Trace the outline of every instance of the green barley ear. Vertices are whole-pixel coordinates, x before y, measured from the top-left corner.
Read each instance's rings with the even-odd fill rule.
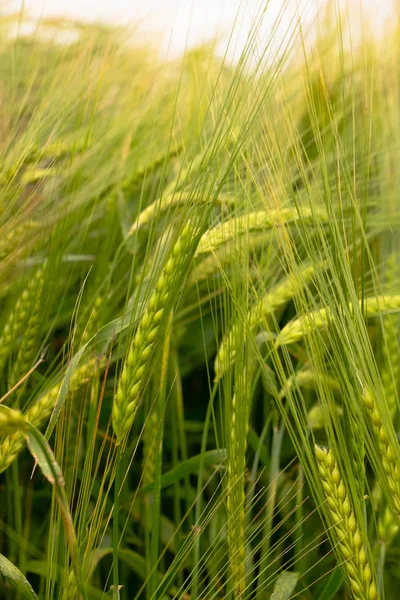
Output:
[[[23,432],[26,426],[26,420],[23,415],[19,410],[12,409],[4,406],[0,406],[0,436],[12,435],[18,433],[16,434]]]
[[[62,381],[55,385],[46,393],[24,413],[24,419],[37,428],[42,427],[48,420],[54,409],[59,394],[61,389]],[[19,431],[13,435],[9,435],[0,441],[0,473],[7,469],[17,457],[20,452],[25,448],[25,440],[23,435]],[[71,378],[69,386],[69,393],[73,393],[86,382],[91,375],[96,373],[98,368],[98,361],[90,360],[75,371]]]
[[[35,309],[42,290],[44,278],[43,277],[43,269],[39,268],[30,281],[27,287],[18,299],[13,310],[10,314],[6,322],[0,337],[0,371],[2,370],[8,357],[15,346],[18,339],[22,333],[29,329],[29,323],[32,327],[32,330],[36,331],[37,325],[37,314]],[[32,351],[31,344],[35,341],[31,338],[26,340],[27,348],[28,353]],[[25,363],[25,356],[19,358]]]
[[[398,443],[396,433],[392,422],[388,423],[383,421],[378,405],[372,393],[369,389],[365,388],[362,395],[363,403],[367,410],[368,416],[374,432],[381,459],[382,467],[386,477],[388,487],[391,493],[391,505],[399,517],[400,515],[400,467]]]
[[[235,239],[217,249],[212,254],[207,254],[203,257],[201,256],[198,262],[192,269],[187,281],[187,286],[194,286],[208,280],[214,276],[220,274],[223,266],[234,264],[236,256],[237,241]],[[266,237],[264,233],[256,232],[250,232],[245,240],[248,245],[248,250],[254,252],[258,249],[262,248],[266,243]]]
[[[173,207],[178,205],[187,203],[192,201],[192,194],[178,191],[176,193],[167,195],[155,201],[140,212],[140,213],[132,225],[128,233],[128,237],[134,235],[138,230],[150,225],[159,214],[167,211]]]
[[[378,523],[378,533],[380,541],[388,545],[392,542],[399,531],[399,526],[393,515],[393,513],[389,506],[386,506],[381,517],[379,518]]]
[[[279,210],[263,211],[258,211],[231,218],[227,221],[221,223],[204,233],[198,245],[196,252],[196,256],[213,252],[221,246],[234,239],[239,235],[254,231],[262,231],[288,224],[301,220],[301,223],[327,221],[327,214],[322,210],[312,209],[305,207],[300,212],[294,208],[284,208]]]
[[[308,283],[313,279],[315,272],[314,266],[309,265],[301,270],[296,276],[288,276],[284,282],[277,285],[269,292],[262,297],[248,312],[246,316],[245,325],[246,329],[251,333],[255,331],[266,320],[278,310],[286,305],[297,294],[301,292]],[[235,348],[236,350],[240,329],[240,324],[235,324],[223,339],[218,350],[214,365],[216,381],[220,380],[224,374],[232,365],[235,359]]]
[[[0,243],[0,262],[6,260],[12,253],[18,258],[29,250],[29,244],[27,241],[32,232],[38,229],[39,227],[37,223],[31,220],[27,220],[27,221],[17,226],[15,226],[6,234],[2,233]]]
[[[400,354],[398,342],[399,336],[399,324],[397,315],[387,315],[382,318],[382,331],[383,337],[382,352],[383,364],[381,370],[381,378],[385,394],[385,398],[392,418],[395,416],[398,406],[398,384],[400,376]],[[389,258],[387,262],[387,285],[390,293],[398,271],[397,257],[394,252]]]
[[[112,422],[118,445],[126,438],[132,426],[142,395],[146,381],[146,376],[150,369],[153,356],[158,342],[157,338],[168,315],[168,310],[171,310],[171,303],[180,290],[182,280],[186,276],[188,268],[194,249],[194,245],[197,241],[198,231],[189,223],[185,227],[174,247],[144,311],[135,334],[125,361],[114,398],[112,410]]]
[[[70,570],[68,577],[68,579],[62,594],[62,600],[75,600],[79,597],[78,592],[78,588],[74,571]]]
[[[336,552],[345,572],[350,592],[355,600],[378,600],[378,594],[366,549],[363,543],[362,536],[343,480],[342,480],[338,464],[332,452],[315,444],[315,454],[318,465],[318,471],[324,491],[329,514],[332,521]]]
[[[298,388],[304,387],[305,388],[318,389],[318,385],[320,384],[324,385],[332,390],[332,392],[339,393],[340,391],[340,386],[337,380],[328,374],[322,373],[312,368],[308,365],[306,365],[285,381],[279,394],[279,398],[282,400],[288,395],[293,387]]]
[[[307,336],[318,330],[322,330],[328,327],[335,317],[331,309],[326,307],[301,316],[289,322],[280,332],[276,340],[276,346],[282,346],[297,343]],[[365,317],[370,318],[377,317],[384,311],[392,311],[396,312],[400,311],[400,295],[388,296],[369,297],[359,302],[359,308],[364,310]],[[354,308],[353,304],[349,304],[349,310],[352,312]]]
[[[40,313],[42,294],[44,283],[44,275],[43,270],[41,267],[35,275],[34,280],[35,284],[32,290],[32,296],[30,302],[30,312],[19,348],[13,363],[13,367],[10,376],[9,383],[9,387],[12,388],[24,374],[25,375],[32,366],[32,362],[37,352],[37,340],[40,324]]]

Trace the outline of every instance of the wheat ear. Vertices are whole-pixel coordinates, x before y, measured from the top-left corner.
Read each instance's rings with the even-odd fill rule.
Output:
[[[272,290],[262,297],[260,301],[248,311],[245,321],[247,331],[251,333],[260,326],[263,321],[272,315],[278,310],[283,307],[311,281],[315,273],[315,268],[312,266],[307,266],[300,271],[297,275],[291,275],[282,283],[275,286]],[[234,361],[238,339],[241,329],[240,323],[233,326],[223,339],[218,350],[214,365],[215,373],[215,378],[217,382],[232,365]]]
[[[196,256],[207,253],[213,252],[222,245],[232,240],[237,236],[253,231],[270,229],[295,222],[301,219],[301,222],[310,222],[327,221],[327,216],[325,212],[321,210],[313,210],[309,208],[303,208],[300,213],[294,208],[288,208],[284,209],[267,211],[258,211],[231,218],[227,221],[221,223],[205,232],[200,241],[196,251]]]
[[[332,521],[337,553],[347,576],[349,588],[355,600],[378,600],[377,588],[375,583],[365,547],[363,543],[362,536],[347,493],[345,485],[341,477],[338,464],[332,452],[315,445],[315,453],[318,465],[318,470],[321,480],[330,516]]]
[[[330,307],[326,307],[314,311],[307,315],[303,315],[287,324],[281,331],[276,340],[276,345],[281,346],[296,343],[315,331],[324,329],[334,320],[335,316]],[[364,310],[364,313],[367,318],[377,317],[384,311],[400,311],[400,295],[386,296],[371,297],[359,302],[359,308]],[[355,309],[351,303],[349,306],[351,312]]]
[[[175,245],[151,296],[139,324],[125,361],[113,401],[112,414],[113,429],[116,435],[118,444],[122,442],[129,432],[134,420],[142,395],[146,380],[146,376],[151,366],[151,362],[160,333],[162,324],[168,316],[167,310],[171,310],[171,301],[180,289],[183,280],[187,273],[188,266],[194,250],[194,244],[197,240],[197,231],[190,223],[185,226],[179,239]]]

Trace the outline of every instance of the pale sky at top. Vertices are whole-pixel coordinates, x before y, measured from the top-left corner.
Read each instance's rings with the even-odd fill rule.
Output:
[[[138,25],[142,36],[150,41],[156,36],[157,41],[161,42],[168,55],[177,55],[184,49],[186,44],[193,46],[212,38],[217,35],[221,38],[222,49],[226,43],[239,11],[239,21],[235,27],[235,40],[240,49],[245,43],[252,22],[260,6],[267,4],[266,0],[25,0],[24,4],[27,11],[35,16],[63,16],[88,20],[96,20],[125,25]],[[317,6],[321,8],[326,0],[286,0],[287,8],[282,18],[280,27],[282,34],[287,31],[298,6],[306,24],[312,21],[315,17]],[[373,15],[372,23],[379,28],[390,14],[395,0],[353,0],[353,6],[361,7],[364,13]],[[283,0],[269,0],[266,14],[264,31],[268,34],[284,4]],[[22,0],[9,0],[5,4],[15,10],[21,8]]]

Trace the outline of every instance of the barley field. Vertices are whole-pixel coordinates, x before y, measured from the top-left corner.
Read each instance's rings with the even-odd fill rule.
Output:
[[[326,3],[310,29],[295,21],[283,43],[260,35],[269,6],[258,14],[241,56],[236,63],[218,55],[212,44],[190,49],[180,59],[161,60],[157,48],[136,44],[133,30],[46,19],[28,34],[18,33],[21,15],[0,15],[0,598],[6,600],[291,600],[396,600],[400,583],[400,332],[400,12],[394,14],[382,37],[332,0]]]

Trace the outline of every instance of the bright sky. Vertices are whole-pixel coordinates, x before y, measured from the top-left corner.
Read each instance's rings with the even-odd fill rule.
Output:
[[[138,24],[142,35],[150,40],[156,36],[170,56],[180,54],[187,44],[191,47],[217,35],[221,37],[220,52],[225,47],[239,11],[239,21],[235,28],[235,43],[238,51],[244,46],[253,19],[260,7],[268,5],[264,21],[263,33],[267,35],[271,30],[285,0],[219,0],[8,0],[7,5],[17,11],[23,3],[27,11],[36,16],[64,16],[88,20],[99,20],[107,22],[128,25]],[[301,13],[305,23],[312,21],[315,16],[317,8],[324,6],[325,0],[286,0],[287,8],[281,22],[280,31],[284,34],[289,28],[291,20],[298,9]],[[353,4],[364,12],[373,15],[373,25],[379,28],[392,12],[395,0],[352,0]]]

